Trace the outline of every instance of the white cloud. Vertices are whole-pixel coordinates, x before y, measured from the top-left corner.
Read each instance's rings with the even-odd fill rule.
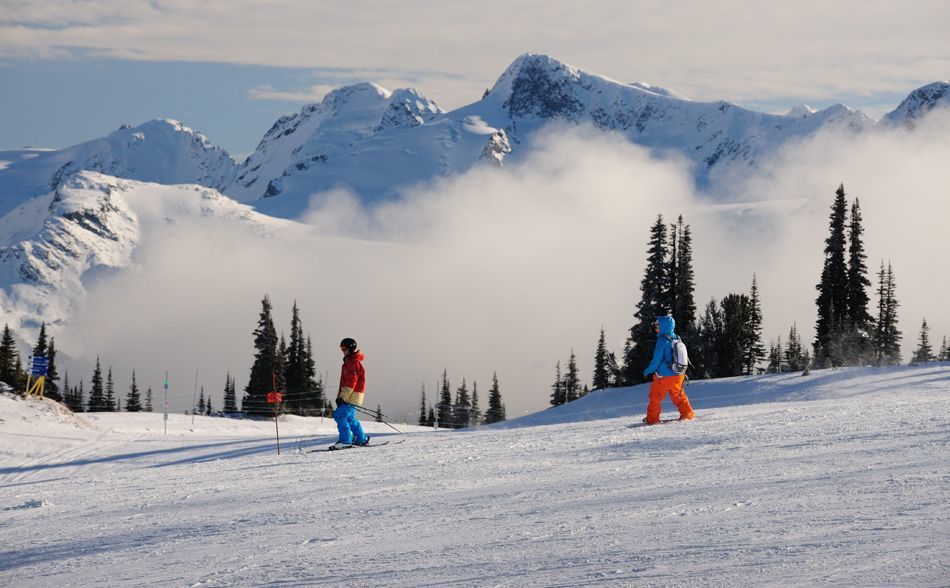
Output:
[[[60,348],[97,350],[123,379],[136,367],[140,384],[161,381],[161,370],[172,365],[184,401],[190,401],[194,369],[200,369],[202,382],[218,399],[227,369],[244,385],[251,362],[251,340],[262,294],[270,293],[279,329],[287,332],[291,303],[298,301],[306,329],[314,338],[319,368],[334,383],[339,359],[336,344],[344,336],[356,337],[367,354],[370,406],[380,405],[399,420],[417,410],[421,384],[432,400],[438,376],[447,369],[453,385],[478,380],[483,407],[492,373],[497,371],[511,417],[546,407],[556,362],[576,352],[584,380],[589,380],[593,353],[601,325],[606,329],[609,347],[620,354],[638,300],[650,226],[661,212],[669,223],[680,213],[693,230],[698,305],[731,292],[747,292],[755,272],[762,292],[767,337],[784,336],[795,321],[805,341],[810,341],[829,207],[839,182],[863,204],[869,267],[873,275],[881,258],[894,262],[906,356],[915,343],[921,319],[927,317],[936,346],[950,329],[944,298],[950,289],[950,279],[937,260],[950,243],[943,225],[949,214],[950,122],[934,120],[926,130],[844,138],[826,135],[789,148],[766,170],[735,190],[748,201],[719,206],[693,190],[688,170],[679,162],[659,160],[621,138],[584,129],[549,128],[536,153],[518,167],[500,170],[481,168],[407,195],[403,200],[367,210],[343,190],[314,196],[308,235],[286,233],[281,240],[266,240],[223,227],[186,223],[139,251],[138,264],[148,271],[106,279],[95,288],[71,335],[56,336]]]
[[[255,86],[248,91],[248,98],[255,100],[270,100],[296,102],[320,102],[326,94],[333,90],[333,86],[317,84],[319,85],[312,85],[302,90],[292,91],[278,90],[269,85]]]

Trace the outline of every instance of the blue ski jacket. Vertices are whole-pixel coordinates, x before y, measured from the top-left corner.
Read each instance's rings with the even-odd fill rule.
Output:
[[[674,333],[675,324],[675,320],[669,315],[665,316],[657,317],[657,323],[659,327],[653,358],[649,366],[643,372],[644,376],[648,377],[655,372],[658,375],[663,377],[677,375],[671,368],[672,358],[671,342],[679,337]]]

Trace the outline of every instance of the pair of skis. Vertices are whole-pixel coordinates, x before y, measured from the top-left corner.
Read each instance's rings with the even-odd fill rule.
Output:
[[[306,453],[327,452],[339,451],[356,448],[358,449],[380,447],[391,444],[400,444],[405,442],[405,439],[394,441],[384,441],[376,443],[370,443],[366,445],[352,445],[340,447],[333,446],[308,450]]]

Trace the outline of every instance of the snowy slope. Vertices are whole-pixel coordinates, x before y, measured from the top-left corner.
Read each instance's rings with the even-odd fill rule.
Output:
[[[219,189],[231,184],[238,166],[225,151],[214,145],[203,135],[173,120],[154,120],[135,127],[124,126],[106,137],[59,150],[31,153],[32,157],[20,158],[0,168],[0,217],[30,198],[43,195],[58,187],[71,174],[81,170],[90,170],[118,177],[165,184],[196,184]],[[6,159],[0,151],[0,160]]]
[[[194,586],[273,585],[712,586],[865,585],[942,586],[950,571],[945,555],[950,545],[950,365],[827,371],[697,383],[688,388],[699,417],[697,421],[641,427],[646,387],[598,392],[578,402],[508,424],[467,432],[412,432],[403,444],[334,454],[306,454],[299,450],[335,440],[330,422],[291,418],[281,422],[283,452],[276,455],[272,421],[251,422],[173,415],[163,436],[161,414],[67,415],[47,405],[0,396],[0,521],[5,539],[0,561],[0,583],[21,586],[159,585]],[[367,423],[379,437],[382,424]]]
[[[528,153],[538,130],[551,123],[591,126],[622,134],[633,142],[664,153],[671,152],[692,162],[696,179],[702,183],[733,170],[747,170],[790,139],[804,137],[825,129],[863,132],[875,125],[868,116],[839,105],[819,111],[796,111],[795,117],[757,113],[722,101],[711,103],[693,102],[670,91],[643,83],[625,84],[583,71],[544,55],[526,54],[515,60],[479,102],[445,113],[419,97],[413,101],[411,124],[376,125],[382,106],[394,101],[383,88],[365,83],[331,92],[322,104],[309,105],[296,115],[279,120],[244,165],[235,184],[225,192],[243,201],[263,196],[284,202],[262,202],[261,211],[290,217],[306,208],[310,194],[347,186],[368,201],[391,198],[405,188],[440,177],[455,175],[485,161],[500,165],[504,160],[517,161]]]
[[[15,329],[36,327],[41,323],[62,324],[71,317],[74,307],[85,298],[87,281],[102,270],[125,270],[133,267],[133,252],[151,235],[185,219],[218,219],[230,223],[246,223],[262,230],[276,233],[286,222],[260,215],[210,189],[195,185],[167,186],[120,179],[92,172],[80,172],[69,176],[51,193],[28,201],[0,219],[0,305],[5,321]]]

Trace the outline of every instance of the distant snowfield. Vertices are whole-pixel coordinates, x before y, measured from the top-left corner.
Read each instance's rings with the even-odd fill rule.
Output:
[[[598,392],[565,406],[470,432],[436,432],[401,426],[403,436],[378,423],[366,423],[377,439],[405,439],[405,443],[370,449],[307,454],[303,450],[335,441],[332,420],[289,418],[280,420],[281,454],[276,453],[273,422],[170,415],[166,437],[161,413],[72,415],[51,404],[0,397],[0,584],[21,586],[156,585],[183,586],[287,585],[392,586],[488,585],[492,586],[667,585],[728,586],[799,585],[947,585],[950,544],[950,363],[918,367],[821,371],[693,383],[687,388],[699,419],[650,427],[639,424],[646,403],[646,386]],[[667,401],[663,416],[675,416]]]

